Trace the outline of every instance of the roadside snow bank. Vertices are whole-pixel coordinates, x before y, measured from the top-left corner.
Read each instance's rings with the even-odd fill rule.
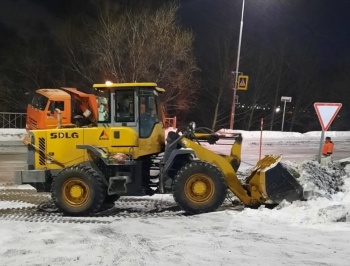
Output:
[[[24,129],[1,129],[0,132],[0,141],[15,141],[19,140],[21,141],[23,137],[26,132],[26,130]]]
[[[295,140],[295,138],[299,140],[307,140],[312,139],[319,140],[321,137],[322,131],[312,131],[304,133],[294,132],[289,132],[273,131],[263,130],[262,135],[264,139],[266,135],[270,139],[277,139],[288,140],[292,139]],[[235,133],[241,133],[244,139],[254,139],[259,140],[261,132],[259,131],[254,131],[236,130],[226,129],[222,128],[216,132],[219,136],[230,137]],[[336,139],[342,138],[342,139],[346,138],[350,138],[350,131],[327,131],[326,136],[331,136],[333,139],[338,138]]]

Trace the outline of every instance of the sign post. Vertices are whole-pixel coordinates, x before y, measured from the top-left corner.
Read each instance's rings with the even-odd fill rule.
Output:
[[[282,96],[281,99],[282,102],[284,102],[283,116],[282,120],[282,124],[281,131],[283,132],[284,123],[285,113],[286,106],[286,102],[290,102],[292,101],[292,97]]]
[[[321,163],[321,155],[323,143],[325,132],[326,131],[322,130],[320,142],[318,154],[318,162]]]
[[[318,161],[320,164],[321,160],[321,154],[325,131],[327,131],[337,114],[342,106],[342,104],[340,103],[322,103],[318,102],[313,104],[316,111],[318,117],[322,128],[321,140],[320,141],[318,157]]]

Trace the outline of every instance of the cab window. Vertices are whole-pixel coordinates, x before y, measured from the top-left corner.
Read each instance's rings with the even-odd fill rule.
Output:
[[[54,103],[55,105],[55,109],[59,109],[60,111],[64,111],[64,101],[56,101]]]
[[[158,110],[157,98],[153,91],[140,91],[140,97],[139,95],[140,103],[139,101],[140,118],[139,122],[140,126],[140,137],[143,138],[149,137],[153,131],[154,125],[160,122]]]
[[[101,123],[110,122],[110,107],[109,109],[110,103],[110,95],[108,90],[97,90],[96,94],[96,98],[98,107],[98,122]]]
[[[53,114],[56,112],[56,108],[57,109],[61,111],[64,111],[64,101],[50,101],[49,108],[50,113]]]
[[[133,122],[135,121],[134,98],[134,92],[132,91],[116,91],[116,95],[115,100],[116,98],[116,105],[115,103],[116,109],[116,118],[115,122]]]
[[[36,93],[35,94],[33,97],[31,104],[33,107],[42,111],[44,111],[48,102],[48,98],[40,94]]]

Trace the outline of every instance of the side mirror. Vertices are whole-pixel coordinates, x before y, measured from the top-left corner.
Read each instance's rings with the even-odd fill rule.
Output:
[[[51,114],[54,114],[55,112],[55,102],[54,101],[50,101],[49,109]]]

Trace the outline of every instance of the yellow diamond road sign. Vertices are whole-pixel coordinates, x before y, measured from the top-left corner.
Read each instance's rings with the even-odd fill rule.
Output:
[[[250,77],[241,75],[239,76],[238,77],[238,85],[237,90],[247,90],[248,84],[248,78]]]

